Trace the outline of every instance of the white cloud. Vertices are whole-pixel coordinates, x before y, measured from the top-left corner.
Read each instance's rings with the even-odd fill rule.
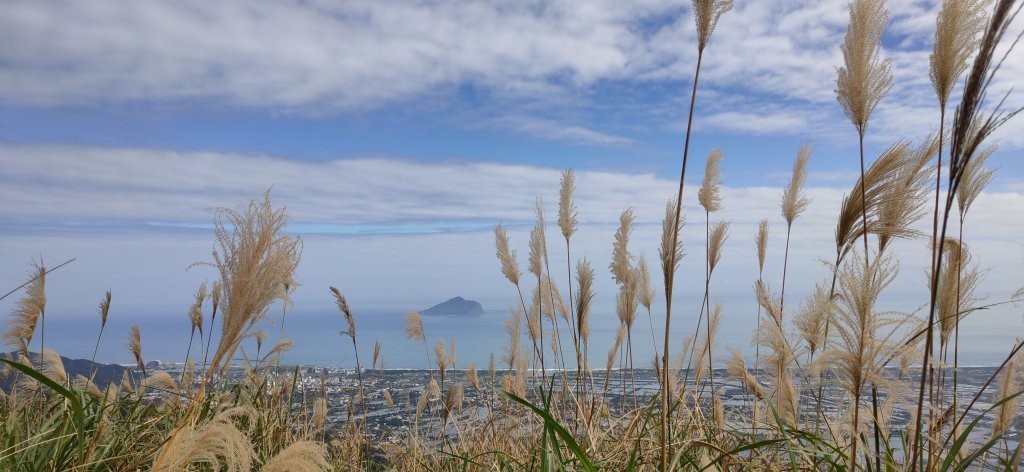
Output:
[[[479,163],[430,165],[400,160],[370,159],[307,162],[264,156],[51,146],[0,146],[0,259],[8,262],[0,271],[0,287],[16,287],[24,278],[27,261],[42,254],[51,265],[73,256],[79,260],[48,280],[51,319],[92,317],[97,299],[107,288],[114,291],[116,314],[133,320],[185,312],[192,289],[215,274],[203,268],[184,271],[193,261],[208,260],[213,241],[208,224],[211,206],[238,207],[273,184],[274,204],[286,206],[305,243],[297,279],[301,286],[295,296],[298,315],[330,312],[327,284],[339,285],[360,308],[419,309],[456,294],[475,298],[494,310],[515,301],[514,290],[502,276],[494,256],[491,224],[508,222],[513,244],[524,261],[535,196],[544,195],[549,224],[549,247],[564,263],[564,246],[554,225],[559,171],[551,168]],[[572,258],[587,257],[598,272],[597,325],[613,325],[614,286],[606,269],[619,211],[632,205],[640,219],[630,245],[634,253],[655,260],[665,201],[676,193],[677,182],[651,175],[579,171],[577,199],[582,227],[572,243]],[[774,288],[778,286],[785,230],[777,209],[781,192],[777,187],[723,187],[724,209],[711,218],[731,221],[732,229],[713,285],[716,296],[728,301],[730,346],[748,342],[754,314],[749,288],[757,276],[753,240],[758,220],[767,216],[772,222],[767,273]],[[1024,233],[1024,194],[1011,188],[983,194],[973,208],[965,236],[983,267],[992,267],[983,289],[994,303],[1020,286],[1023,248],[1014,241]],[[787,292],[796,301],[827,274],[819,260],[832,258],[834,216],[845,189],[821,186],[812,179],[807,193],[814,201],[794,226]],[[680,270],[681,327],[695,317],[702,285],[704,216],[696,206],[696,183],[687,183],[687,224],[683,236],[688,254]],[[923,269],[929,263],[924,241],[897,242],[903,270],[885,300],[886,309],[912,309],[924,296]],[[320,225],[377,225],[374,234],[303,230]],[[556,280],[566,280],[564,265],[552,264]],[[723,161],[725,175],[740,161]],[[0,312],[8,310],[13,300],[3,300]],[[1006,321],[1001,311],[992,327]],[[149,226],[152,221],[177,224]]]
[[[358,0],[347,2],[131,2],[97,1],[60,4],[24,1],[6,3],[0,31],[0,101],[40,106],[132,102],[207,102],[318,115],[371,108],[431,95],[450,99],[464,83],[482,87],[498,109],[527,102],[550,107],[552,97],[569,95],[581,98],[574,106],[586,109],[591,89],[605,82],[651,83],[668,80],[690,82],[696,57],[690,9],[662,0],[572,2],[568,1],[479,3],[454,0],[424,3]],[[839,49],[848,19],[845,0],[775,0],[739,3],[722,18],[703,59],[701,109],[709,112],[710,124],[731,132],[834,136],[850,130],[833,97],[835,67],[841,64]],[[926,67],[938,1],[889,1],[891,19],[886,54],[894,60],[895,89],[879,106],[868,139],[890,142],[894,137],[920,137],[936,126],[937,113]],[[606,145],[622,145],[630,139],[569,122],[553,128],[512,119],[506,125],[545,138]],[[1024,72],[1024,51],[1019,48],[1009,58],[993,87],[993,97],[1009,90]],[[999,134],[1005,146],[1024,147],[1024,120],[1015,120]],[[1024,106],[1024,95],[1011,95],[1008,106]],[[786,117],[781,125],[767,120],[773,117]]]

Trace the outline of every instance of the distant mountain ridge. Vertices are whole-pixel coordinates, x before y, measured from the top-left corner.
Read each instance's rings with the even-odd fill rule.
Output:
[[[88,377],[92,371],[94,375],[93,379],[95,384],[102,390],[111,382],[120,382],[123,374],[128,368],[114,364],[106,364],[94,363],[88,360],[80,359],[71,359],[61,355],[61,360],[64,366],[64,369],[70,379],[74,379],[78,375]],[[6,391],[10,391],[10,377],[7,378],[0,376],[0,387]],[[30,352],[29,357],[33,365],[38,371],[39,361],[39,354],[35,352]],[[0,353],[0,354],[8,359],[14,359],[18,356],[16,352]]]
[[[420,312],[425,316],[478,316],[484,313],[482,305],[478,302],[471,300],[467,300],[459,296],[457,296]]]

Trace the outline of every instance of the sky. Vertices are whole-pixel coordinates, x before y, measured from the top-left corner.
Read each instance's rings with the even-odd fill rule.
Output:
[[[34,258],[51,265],[77,258],[47,279],[49,320],[98,319],[95,308],[106,289],[114,293],[113,315],[141,324],[172,315],[184,318],[195,287],[217,275],[192,263],[211,260],[213,208],[239,208],[270,189],[274,204],[288,208],[290,232],[303,238],[295,313],[328,313],[333,307],[327,285],[339,286],[355,309],[404,311],[422,309],[456,295],[480,301],[496,313],[519,299],[494,258],[493,227],[505,223],[524,265],[535,200],[541,198],[550,223],[556,219],[560,171],[575,168],[581,228],[571,245],[571,259],[586,257],[598,270],[597,299],[613,319],[615,285],[606,269],[619,212],[631,207],[638,215],[633,254],[656,258],[663,207],[677,188],[697,50],[690,4],[679,1],[318,1],[42,2],[3,0],[0,31],[0,285],[4,292],[24,282]],[[754,325],[752,283],[758,277],[752,242],[758,219],[769,218],[772,230],[766,279],[775,287],[780,283],[785,229],[777,206],[799,145],[813,143],[807,192],[814,202],[793,227],[787,294],[803,298],[827,275],[837,208],[858,174],[856,133],[835,100],[834,87],[848,15],[843,0],[743,0],[722,17],[703,56],[684,200],[688,220],[679,304],[698,305],[703,290],[703,215],[694,196],[710,149],[721,148],[724,209],[711,217],[733,225],[712,294],[728,302],[736,338],[748,337]],[[939,111],[927,71],[938,6],[937,1],[891,0],[882,54],[891,59],[895,85],[872,116],[865,143],[868,162],[899,139],[917,144],[938,127]],[[992,302],[1003,301],[1024,284],[1024,119],[1017,118],[996,133],[995,179],[971,211],[964,239],[987,274],[979,294]],[[912,310],[925,300],[926,242],[899,242],[901,273],[888,292],[891,309]],[[1010,52],[990,92],[1011,107],[1024,106],[1019,77],[1024,77],[1024,49]],[[1024,333],[1023,308],[1008,304],[978,317],[978,332]],[[565,246],[554,224],[548,228],[553,260],[565,259]],[[119,338],[107,359],[126,355]],[[568,281],[564,266],[552,267],[554,279]],[[0,301],[0,312],[9,312],[17,296]]]

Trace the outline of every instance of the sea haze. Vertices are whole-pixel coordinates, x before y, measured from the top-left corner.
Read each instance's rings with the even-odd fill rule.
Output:
[[[132,363],[133,359],[125,343],[131,323],[139,324],[142,335],[143,356],[147,361],[182,362],[189,340],[190,324],[185,314],[132,316],[111,313],[97,355],[97,361],[107,363]],[[472,363],[485,368],[492,352],[500,368],[502,352],[509,343],[504,327],[509,311],[488,309],[480,316],[445,316],[423,317],[431,358],[435,342],[443,339],[447,345],[455,337],[457,367],[464,368]],[[286,315],[283,338],[295,341],[295,347],[284,355],[284,362],[329,367],[353,367],[354,359],[350,340],[338,333],[345,327],[342,316],[336,312],[305,312],[297,310]],[[353,306],[361,362],[368,368],[375,340],[382,343],[382,357],[388,369],[421,369],[427,367],[424,346],[405,337],[405,309],[361,309]],[[990,366],[999,364],[1020,334],[1020,316],[1014,307],[1008,306],[1000,310],[981,310],[965,321],[960,334],[960,361],[962,365]],[[95,345],[99,324],[99,315],[82,317],[48,317],[46,321],[46,345],[67,357],[90,359]],[[741,300],[727,301],[724,306],[722,322],[714,346],[715,365],[721,368],[730,348],[740,349],[752,360],[755,352],[751,342],[756,323],[757,307]],[[642,309],[636,320],[632,337],[635,368],[648,368],[654,355],[653,340],[660,346],[664,321],[662,310],[655,307],[653,339],[646,312]],[[591,316],[590,359],[593,368],[604,368],[619,321],[613,312],[593,312]],[[673,355],[680,348],[685,337],[693,335],[699,305],[680,304],[673,319]],[[280,332],[280,310],[275,306],[259,328],[269,333],[262,348],[264,353],[276,343]],[[572,339],[563,321],[559,318],[562,344],[566,359],[573,359]],[[253,358],[256,350],[255,340],[249,340],[242,345],[246,354]],[[523,352],[529,352],[525,318],[521,323]],[[197,333],[192,352],[201,359],[202,354]],[[550,322],[545,320],[544,331],[546,338],[551,333]],[[215,322],[214,336],[219,336],[220,319]],[[32,349],[40,347],[38,331]]]

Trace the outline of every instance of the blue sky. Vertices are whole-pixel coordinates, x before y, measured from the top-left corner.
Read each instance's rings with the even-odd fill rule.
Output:
[[[605,267],[618,213],[629,205],[639,212],[636,253],[656,254],[658,223],[678,175],[696,50],[689,3],[676,1],[319,2],[4,2],[0,23],[0,239],[0,287],[17,286],[33,257],[80,259],[54,279],[54,316],[88,316],[102,292],[110,287],[126,309],[142,317],[184,312],[195,285],[214,274],[183,270],[192,262],[209,258],[211,207],[241,205],[273,185],[275,202],[287,206],[306,245],[297,300],[300,310],[327,310],[332,302],[319,287],[334,283],[371,307],[421,309],[456,293],[501,307],[510,295],[493,258],[491,228],[498,222],[509,224],[523,255],[535,196],[543,196],[553,221],[559,170],[572,167],[580,173],[578,199],[584,225],[578,253]],[[847,16],[844,0],[740,1],[721,20],[704,58],[688,176],[698,184],[708,152],[715,146],[724,149],[725,217],[734,224],[726,259],[726,294],[749,295],[753,271],[750,243],[757,220],[766,216],[779,226],[778,199],[800,143],[815,143],[808,186],[815,201],[793,235],[801,244],[793,270],[808,292],[823,271],[818,258],[827,256],[838,203],[857,175],[855,134],[834,99],[833,88]],[[895,86],[873,116],[867,143],[869,158],[899,139],[920,140],[937,126],[938,112],[927,72],[937,1],[889,1],[891,23],[882,43],[893,64]],[[1024,230],[1024,120],[1017,119],[998,133],[997,177],[974,211],[970,234],[981,262],[995,274],[987,286],[998,299],[1024,284],[1020,240]],[[903,276],[894,291],[908,297],[920,293],[924,242],[906,242]],[[1024,74],[1024,50],[1010,54],[993,93],[1009,91]],[[604,279],[599,295],[612,298],[615,286]],[[687,242],[698,257],[702,244],[694,233]],[[691,223],[702,222],[688,193]],[[1024,106],[1024,95],[1013,93],[1007,104]]]

